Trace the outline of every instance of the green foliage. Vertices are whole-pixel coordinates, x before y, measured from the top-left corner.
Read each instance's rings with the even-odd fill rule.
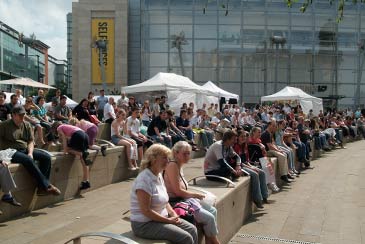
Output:
[[[337,14],[337,18],[336,20],[338,23],[342,21],[344,16],[345,2],[349,2],[349,0],[337,0],[338,1]],[[313,0],[304,0],[299,10],[303,13],[306,11],[309,6],[313,4]],[[298,2],[298,0],[284,0],[285,4],[286,2],[287,7],[291,8],[293,4]],[[354,4],[361,3],[365,3],[365,0],[352,0],[350,1]],[[332,5],[334,4],[336,0],[329,0],[327,1]]]

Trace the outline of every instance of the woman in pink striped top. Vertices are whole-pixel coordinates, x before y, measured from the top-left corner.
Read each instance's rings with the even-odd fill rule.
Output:
[[[63,124],[60,122],[55,122],[53,125],[54,130],[56,131],[62,140],[63,148],[65,154],[69,153],[79,157],[82,165],[83,171],[83,180],[81,183],[80,190],[84,190],[90,188],[89,175],[89,165],[93,162],[89,159],[87,159],[88,155],[89,139],[88,135],[80,128],[69,124]]]

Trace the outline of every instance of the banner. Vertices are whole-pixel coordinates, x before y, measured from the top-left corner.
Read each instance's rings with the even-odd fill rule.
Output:
[[[114,61],[114,35],[115,37],[114,28],[114,18],[93,18],[92,21],[91,35],[92,39],[92,84],[103,84],[102,69],[103,68],[99,65],[100,59],[104,67],[105,73],[105,84],[114,84],[115,80]],[[107,40],[107,50],[102,50],[98,48],[96,42],[99,40]],[[100,56],[100,51],[102,52]]]

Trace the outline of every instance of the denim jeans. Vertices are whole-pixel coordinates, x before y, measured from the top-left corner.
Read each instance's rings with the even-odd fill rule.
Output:
[[[22,149],[24,150],[18,150],[13,156],[11,160],[12,163],[15,163],[23,165],[26,169],[36,180],[38,184],[38,186],[44,188],[42,189],[47,189],[50,184],[48,180],[49,180],[51,169],[51,157],[48,153],[41,150],[34,149],[33,154],[33,159],[26,153],[28,153],[26,149]],[[39,167],[35,164],[35,160],[39,162]]]
[[[303,162],[305,158],[306,159],[310,159],[306,157],[307,153],[307,149],[305,144],[301,142],[295,141],[293,141],[293,142],[298,149],[297,148],[298,161]]]
[[[172,148],[172,142],[171,137],[160,135],[163,137],[163,141],[161,140],[159,136],[155,135],[152,136],[153,140],[154,140],[159,143],[161,143],[170,148]]]
[[[249,173],[251,178],[251,187],[253,200],[256,202],[261,202],[265,197],[267,200],[268,196],[268,193],[266,180],[264,171],[263,171],[260,169],[258,169],[259,174],[254,170],[250,168],[246,167],[242,168]]]

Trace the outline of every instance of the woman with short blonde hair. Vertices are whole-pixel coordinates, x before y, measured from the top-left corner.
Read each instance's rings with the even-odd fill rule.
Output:
[[[170,199],[169,201],[172,206],[181,201],[189,202],[194,209],[194,220],[203,226],[206,244],[219,244],[219,241],[217,237],[218,232],[216,219],[217,217],[217,210],[212,206],[207,205],[200,201],[205,198],[205,194],[198,193],[188,190],[188,184],[184,177],[182,167],[189,161],[192,149],[190,145],[185,141],[179,141],[172,148],[174,160],[176,160],[168,164],[164,173],[164,178],[167,191]]]
[[[131,211],[131,226],[135,235],[142,238],[160,240],[167,240],[172,243],[183,244],[194,244],[198,242],[196,226],[180,218],[174,211],[168,202],[169,198],[166,189],[163,178],[161,173],[166,167],[169,161],[170,149],[163,145],[159,144],[153,144],[145,153],[141,165],[141,171],[135,180],[131,192],[131,203],[130,207]]]

